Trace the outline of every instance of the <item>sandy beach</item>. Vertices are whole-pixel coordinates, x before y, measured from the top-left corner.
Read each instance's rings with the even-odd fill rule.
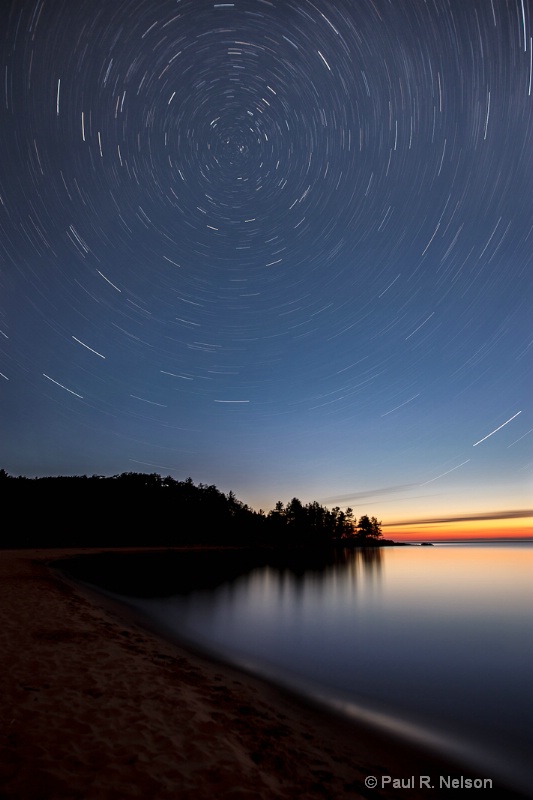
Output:
[[[60,798],[282,798],[434,798],[450,792],[438,789],[438,775],[469,775],[463,770],[408,746],[324,712],[264,682],[163,639],[105,608],[90,593],[61,579],[46,563],[81,551],[0,551],[0,798]],[[401,789],[381,786],[382,776],[407,779],[414,776],[414,786]],[[418,787],[419,775],[433,776],[436,782],[434,790]],[[367,788],[364,781],[369,775],[378,778],[377,789]]]

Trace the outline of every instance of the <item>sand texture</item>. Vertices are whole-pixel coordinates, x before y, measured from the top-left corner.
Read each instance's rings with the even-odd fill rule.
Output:
[[[263,682],[166,641],[105,609],[83,590],[66,583],[49,569],[46,562],[65,555],[68,551],[0,551],[0,798],[167,798],[189,800],[203,798],[318,798],[439,797],[439,790],[369,790],[364,785],[365,776],[448,774],[449,768],[416,751],[315,709]]]

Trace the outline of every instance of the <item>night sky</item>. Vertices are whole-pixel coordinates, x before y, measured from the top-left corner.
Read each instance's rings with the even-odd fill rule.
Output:
[[[384,522],[480,518],[524,521],[532,489],[533,125],[533,4],[527,0],[241,0],[226,4],[195,0],[15,0],[2,6],[0,108],[0,466],[15,475],[151,472],[217,485],[259,510],[295,496],[378,516]]]

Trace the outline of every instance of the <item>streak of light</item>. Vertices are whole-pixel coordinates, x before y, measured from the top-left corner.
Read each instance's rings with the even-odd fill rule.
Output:
[[[168,465],[164,465],[151,462],[142,461],[134,458],[129,458],[128,460],[134,463],[138,464],[142,464],[148,466],[166,470],[174,470],[178,467]]]
[[[520,441],[532,432],[533,432],[533,428],[531,429],[525,433],[520,437],[509,445],[508,444],[508,448],[512,447],[515,444]]]
[[[531,96],[532,83],[533,63],[533,37],[530,37],[530,65],[529,76],[528,95]]]
[[[406,341],[407,340],[413,336],[428,320],[433,316],[435,312],[432,312],[413,332],[406,337]]]
[[[173,264],[179,268],[181,268],[181,265],[171,259],[166,256],[163,256],[163,258]]]
[[[98,274],[99,274],[115,289],[119,292],[121,293],[121,290],[116,286],[101,272],[97,269]]]
[[[465,464],[469,462],[471,459],[467,459],[467,460],[447,471],[421,484],[418,485],[420,486],[425,486],[454,471]]]
[[[378,295],[378,299],[382,297],[393,285],[398,279],[399,278],[401,273],[396,276],[396,277],[387,287],[382,293]]]
[[[523,27],[524,50],[525,53],[527,50],[526,23],[525,16],[524,0],[521,0],[522,19]]]
[[[50,377],[44,373],[42,373],[44,377],[66,391],[83,400],[83,396],[82,396],[75,392],[69,389],[65,386]]]
[[[81,341],[74,336],[71,337],[78,343],[83,346],[87,349],[101,358],[105,360],[105,356],[104,356]]]
[[[138,396],[130,394],[130,397],[134,398],[146,403],[165,408],[167,408],[167,406],[153,401],[150,401],[144,398],[142,398]]]
[[[331,22],[323,13],[319,11],[320,14],[327,23],[333,30],[336,34],[340,36],[339,32]]]
[[[487,131],[489,118],[490,110],[490,90],[488,90],[487,111],[485,123],[484,137],[485,141],[487,137]]]
[[[330,72],[331,70],[331,68],[327,61],[323,55],[320,51],[317,51],[322,60],[328,69]]]
[[[387,412],[386,413],[381,415],[381,417],[384,417],[390,414],[409,403],[410,402],[415,399],[421,394],[419,393],[407,400],[403,403]]]
[[[161,370],[161,373],[164,374],[171,376],[176,377],[187,380],[195,380],[191,377],[190,377],[173,373]]]
[[[286,36],[282,34],[282,38],[284,39],[296,49],[299,49],[297,45],[287,37]]]
[[[436,235],[438,231],[440,226],[440,221],[437,225],[435,230],[425,249],[423,251],[421,255],[424,256],[432,242]]]
[[[480,440],[473,444],[473,446],[476,446],[481,443],[494,434],[514,419],[520,414],[523,412],[519,411],[509,419],[490,433],[484,437]]]

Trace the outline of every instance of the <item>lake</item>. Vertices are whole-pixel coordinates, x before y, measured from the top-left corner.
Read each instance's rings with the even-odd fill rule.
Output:
[[[533,773],[531,756],[533,707],[533,543],[492,542],[346,550],[326,564],[285,568],[279,563],[234,571],[226,582],[221,575],[207,587],[165,597],[128,600],[162,628],[286,686],[318,698],[346,714],[362,717],[403,735],[427,742],[447,753],[461,757],[487,777],[502,778],[517,787],[531,791]]]

